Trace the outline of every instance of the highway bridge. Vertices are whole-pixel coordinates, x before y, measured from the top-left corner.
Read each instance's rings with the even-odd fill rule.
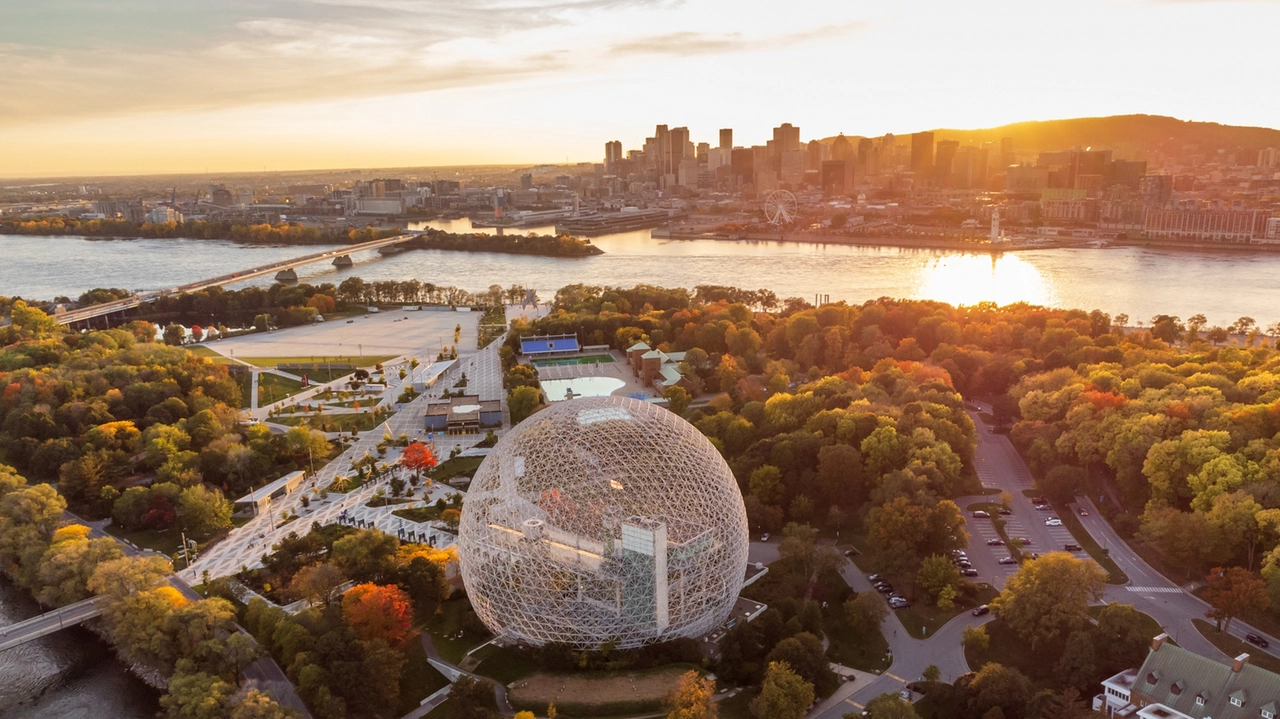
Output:
[[[55,313],[54,319],[60,323],[68,325],[98,317],[106,316],[131,309],[160,298],[194,292],[214,287],[242,282],[264,276],[286,272],[292,273],[293,268],[328,260],[340,265],[349,265],[349,255],[357,252],[387,248],[417,238],[422,232],[408,231],[397,236],[375,240],[268,264],[171,288],[136,293],[127,298],[62,312]]]

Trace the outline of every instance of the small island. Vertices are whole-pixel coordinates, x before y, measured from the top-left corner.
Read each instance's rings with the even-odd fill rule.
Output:
[[[408,247],[421,247],[427,249],[536,255],[562,257],[601,255],[605,252],[587,240],[564,234],[558,236],[546,235],[490,235],[478,233],[470,234],[456,234],[430,229],[419,242],[409,243]]]

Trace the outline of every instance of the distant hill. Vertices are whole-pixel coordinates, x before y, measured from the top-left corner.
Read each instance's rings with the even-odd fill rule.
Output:
[[[1238,126],[1207,122],[1182,121],[1172,117],[1136,114],[1104,117],[1022,122],[992,128],[968,130],[943,128],[934,130],[935,140],[957,140],[964,144],[998,143],[1003,137],[1011,137],[1018,155],[1041,151],[1052,151],[1083,147],[1139,150],[1162,148],[1167,151],[1189,149],[1190,144],[1202,151],[1224,149],[1230,151],[1242,149],[1255,151],[1267,147],[1280,147],[1280,130],[1270,128]]]

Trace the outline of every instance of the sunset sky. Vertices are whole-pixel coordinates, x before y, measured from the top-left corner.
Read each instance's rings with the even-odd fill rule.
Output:
[[[1014,121],[1140,112],[1245,125],[1280,126],[1280,96],[1270,84],[1280,60],[1280,1],[1084,0],[1068,3],[1021,2],[620,0],[5,0],[0,3],[0,177],[499,163],[599,161],[606,139],[635,149],[656,123],[690,126],[695,140],[713,140],[717,127],[733,127],[737,144],[761,143],[781,121],[799,125],[805,140],[839,133],[869,135],[944,127],[984,127]]]

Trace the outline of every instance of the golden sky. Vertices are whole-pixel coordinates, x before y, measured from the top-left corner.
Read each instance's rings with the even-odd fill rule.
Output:
[[[1098,0],[1010,2],[667,0],[0,0],[0,177],[539,162],[599,161],[607,139],[637,148],[657,123],[690,126],[694,139],[714,142],[717,128],[733,127],[737,145],[760,144],[781,121],[799,125],[805,140],[839,133],[869,135],[944,127],[984,127],[1015,121],[1142,112],[1244,125],[1280,126],[1280,97],[1267,80],[1280,65],[1280,3],[1273,0]]]

